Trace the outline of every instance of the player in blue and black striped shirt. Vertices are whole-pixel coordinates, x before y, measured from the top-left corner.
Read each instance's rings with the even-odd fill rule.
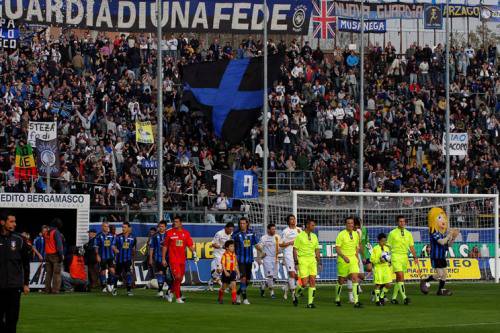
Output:
[[[158,224],[157,233],[153,235],[150,239],[149,250],[149,266],[153,268],[155,273],[156,278],[158,283],[158,296],[163,298],[163,286],[166,281],[167,273],[167,267],[162,265],[162,249],[165,238],[166,232],[166,220],[161,220]]]
[[[240,279],[240,288],[238,291],[238,303],[241,303],[240,294],[243,298],[243,304],[250,304],[247,298],[246,288],[252,277],[252,266],[254,260],[253,253],[254,246],[258,244],[258,240],[254,232],[249,227],[249,222],[247,218],[241,217],[239,222],[237,231],[233,235],[233,239],[235,243],[235,251],[241,278]]]
[[[97,261],[100,267],[100,281],[102,286],[104,287],[103,292],[107,291],[112,292],[115,279],[116,279],[115,272],[114,253],[112,249],[115,240],[115,236],[110,233],[110,228],[109,223],[103,222],[101,227],[102,231],[96,237],[95,243],[96,249],[96,255]],[[106,270],[108,274],[108,276],[106,280]]]
[[[135,237],[131,233],[132,230],[129,222],[123,222],[122,227],[122,233],[116,237],[113,247],[113,250],[115,254],[116,262],[116,272],[118,276],[121,276],[126,285],[128,296],[134,296],[131,290],[133,279],[132,265],[135,254],[137,242]],[[117,279],[115,279],[114,284],[113,295],[116,295],[117,285]]]

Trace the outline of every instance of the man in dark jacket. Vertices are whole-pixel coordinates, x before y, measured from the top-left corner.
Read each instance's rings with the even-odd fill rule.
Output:
[[[25,294],[29,294],[29,275],[31,250],[20,235],[14,233],[16,225],[16,217],[11,213],[6,212],[0,216],[0,332],[11,333],[16,332],[16,328],[19,315],[21,291]]]
[[[97,286],[99,278],[99,273],[95,249],[96,245],[96,230],[91,228],[88,232],[89,237],[89,241],[84,245],[85,254],[84,259],[87,266],[88,278],[89,284],[90,289],[94,288]]]

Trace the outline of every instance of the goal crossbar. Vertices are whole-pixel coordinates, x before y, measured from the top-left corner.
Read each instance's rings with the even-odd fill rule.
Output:
[[[496,283],[499,283],[500,273],[500,259],[499,210],[499,194],[457,194],[435,193],[398,193],[364,192],[343,192],[321,191],[307,191],[300,190],[296,191],[292,191],[292,212],[297,217],[299,208],[298,203],[298,197],[302,195],[313,196],[351,197],[364,198],[376,197],[381,198],[406,198],[410,197],[419,198],[432,198],[455,199],[481,199],[492,200],[494,204],[494,225],[495,233],[494,240],[495,244],[494,249],[494,254],[495,258],[494,263],[495,276],[494,278]],[[363,200],[360,200],[360,210],[362,210]]]

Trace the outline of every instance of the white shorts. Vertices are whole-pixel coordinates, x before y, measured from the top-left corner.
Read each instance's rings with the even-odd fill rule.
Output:
[[[211,263],[211,271],[220,270],[222,269],[222,265],[221,261],[222,257],[214,256],[214,258]]]
[[[266,278],[269,277],[277,278],[278,276],[278,264],[275,260],[275,258],[270,258],[264,257],[263,262],[264,274]]]
[[[283,264],[288,272],[296,272],[296,269],[294,260],[293,256],[293,252],[287,252],[283,254]]]

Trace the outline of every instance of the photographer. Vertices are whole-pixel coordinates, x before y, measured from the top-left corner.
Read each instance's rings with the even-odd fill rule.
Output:
[[[16,217],[11,213],[6,212],[0,216],[0,332],[5,333],[15,333],[20,309],[20,297],[22,291],[26,296],[29,292],[29,286],[30,260],[31,250],[20,236],[14,232],[16,225]]]
[[[89,291],[88,287],[89,285],[87,277],[87,273],[85,265],[85,258],[84,260],[85,251],[83,247],[74,247],[71,252],[70,258],[68,258],[69,268],[69,272],[62,272],[62,283],[65,291],[82,291],[84,292]]]

